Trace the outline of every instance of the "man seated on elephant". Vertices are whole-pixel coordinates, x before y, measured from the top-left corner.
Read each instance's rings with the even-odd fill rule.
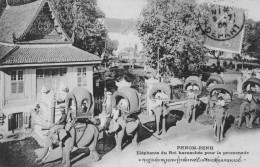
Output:
[[[247,100],[250,104],[253,98],[252,91],[250,90],[246,93],[245,100],[246,102]]]
[[[192,82],[187,88],[188,93],[190,90],[193,90],[193,87]]]
[[[119,101],[118,106],[118,108],[120,112],[120,116],[117,120],[117,121],[119,124],[119,125],[123,124],[121,125],[125,126],[125,123],[132,122],[132,121],[136,121],[138,118],[134,116],[133,117],[134,113],[129,113],[129,104],[127,100],[123,98]]]
[[[199,87],[197,84],[194,83],[192,84],[194,92],[198,92],[200,88]]]
[[[129,117],[128,110],[128,101],[123,98],[121,99],[120,99],[118,103],[112,110],[113,113],[111,115],[113,118],[110,123],[109,130],[105,132],[109,133],[116,132],[118,131],[120,127],[123,129],[125,128],[127,121],[126,122],[128,115]]]
[[[218,91],[213,91],[212,94],[211,93],[208,97],[208,101],[204,114],[209,114],[213,117],[214,108],[216,104],[216,103],[218,100],[218,93],[219,95]]]
[[[223,97],[224,96],[219,96],[217,101],[215,105],[215,109],[213,110],[214,114],[213,115],[217,114],[215,113],[221,111],[222,113],[222,110],[224,115],[226,118],[227,114],[226,102]]]
[[[187,88],[187,91],[193,90],[194,92],[199,91],[199,88],[197,84],[196,84],[193,80]]]
[[[217,103],[216,101],[216,106],[219,107],[224,107],[225,105],[225,99],[224,101],[223,96],[219,96],[218,99]]]
[[[64,128],[67,122],[67,115],[65,111],[65,108],[62,108],[61,111],[62,115],[58,122],[53,124],[54,125],[52,125],[55,130],[61,129],[65,129]]]
[[[88,111],[88,107],[89,105],[87,101],[85,99],[82,104],[82,112],[85,113]]]

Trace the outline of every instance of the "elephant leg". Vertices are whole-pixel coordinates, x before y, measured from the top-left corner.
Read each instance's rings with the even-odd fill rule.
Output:
[[[70,156],[71,150],[67,149],[69,150],[65,150],[66,154],[65,152],[66,166],[67,167],[71,167],[71,163]]]
[[[192,110],[192,106],[188,105],[187,108],[187,121],[190,122],[190,119]]]
[[[214,123],[214,127],[213,125],[214,133],[214,138],[217,138],[217,127],[215,121]]]
[[[244,126],[249,127],[249,121],[250,119],[248,115],[246,116],[245,117],[246,121],[246,125]]]
[[[219,142],[220,140],[221,133],[220,135],[221,131],[221,126],[217,125],[216,126],[217,130],[216,131],[217,135],[216,133],[217,137],[216,135],[216,141]]]
[[[162,134],[165,134],[166,132],[166,116],[164,116],[162,120]]]
[[[138,139],[137,141],[138,137],[138,132],[136,131],[134,135],[134,137],[132,141],[132,142],[136,147],[138,144]]]
[[[237,124],[238,128],[241,128],[242,118],[243,117],[239,117],[238,122],[238,126]]]
[[[136,126],[135,124],[136,127],[134,131],[134,137],[132,141],[132,142],[136,147],[138,144],[138,133],[139,129],[140,121],[138,118],[135,122]]]
[[[253,128],[253,122],[256,116],[253,112],[250,116],[249,123],[248,124],[248,128]]]
[[[90,153],[91,157],[95,160],[93,161],[98,161],[99,159],[99,155],[96,150],[96,148],[99,136],[99,132],[97,128],[94,126],[93,125],[94,131],[94,135],[93,133],[94,137],[92,142],[89,146]]]
[[[161,114],[155,113],[156,127],[156,132],[155,133],[159,135],[160,131],[159,127],[160,123],[160,120]]]
[[[238,122],[238,128],[241,128],[242,121],[244,116],[244,112],[242,111],[240,111]]]
[[[205,115],[209,113],[209,109],[210,109],[209,103],[207,103],[206,108],[207,109],[205,109],[203,114]]]
[[[65,150],[62,146],[61,150],[62,148],[62,162],[60,163],[65,164],[66,162],[66,156],[65,158],[66,155]]]
[[[196,107],[195,106],[192,110],[192,118],[191,122],[195,122],[196,111]]]
[[[221,123],[220,130],[220,140],[223,140],[224,138],[224,128],[225,120],[222,125]]]
[[[123,129],[117,133],[117,137],[116,148],[118,151],[122,151],[122,142],[125,130],[125,128]]]
[[[116,144],[118,143],[118,133],[114,133],[116,134],[114,135]]]
[[[71,165],[70,155],[74,145],[74,140],[73,139],[75,138],[70,138],[68,139],[67,139],[65,143],[65,147],[62,149],[65,149],[64,152],[65,155],[64,155],[66,163],[66,166],[68,167],[72,166]]]

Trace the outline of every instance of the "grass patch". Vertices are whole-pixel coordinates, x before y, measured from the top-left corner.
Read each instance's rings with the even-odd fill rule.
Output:
[[[34,162],[37,156],[36,155],[33,151],[39,148],[41,148],[40,147],[35,139],[31,137],[18,141],[13,141],[2,143],[0,143],[0,166],[3,167],[37,167],[37,166]]]

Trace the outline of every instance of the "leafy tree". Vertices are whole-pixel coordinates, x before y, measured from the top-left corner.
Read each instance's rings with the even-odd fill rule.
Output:
[[[73,36],[74,31],[74,45],[77,47],[97,55],[101,55],[104,50],[105,44],[105,40],[107,36],[106,30],[104,26],[100,20],[105,17],[104,13],[98,8],[97,4],[97,0],[50,0],[58,13],[57,13],[60,20],[63,28],[68,35]]]
[[[228,65],[226,60],[224,60],[223,65],[224,68],[228,67],[226,66]]]
[[[114,40],[108,39],[107,41],[106,52],[111,55],[113,55],[113,51],[118,49],[119,42],[117,41],[119,40]]]
[[[150,58],[149,62],[151,67],[156,68],[157,66],[158,54],[159,52],[160,65],[160,69],[166,66],[170,66],[171,71],[180,71],[186,70],[193,71],[198,69],[199,64],[204,64],[206,60],[205,56],[207,49],[203,46],[204,42],[204,37],[201,31],[199,30],[197,18],[199,10],[198,11],[199,7],[194,0],[149,0],[147,6],[142,10],[142,15],[137,24],[138,32],[144,47],[147,49],[141,53],[146,55]]]
[[[254,22],[254,21],[250,19],[246,21],[245,32],[244,39],[242,47],[242,55],[237,55],[240,56],[240,59],[244,59],[242,58],[246,55],[248,55],[255,58],[260,59],[260,22]]]

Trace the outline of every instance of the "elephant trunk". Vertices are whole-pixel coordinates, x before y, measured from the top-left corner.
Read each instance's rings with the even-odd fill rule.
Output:
[[[224,118],[222,117],[216,117],[215,121],[214,132],[216,139],[217,143],[218,142],[223,139],[223,133],[224,129],[222,128],[224,128],[222,119]]]

